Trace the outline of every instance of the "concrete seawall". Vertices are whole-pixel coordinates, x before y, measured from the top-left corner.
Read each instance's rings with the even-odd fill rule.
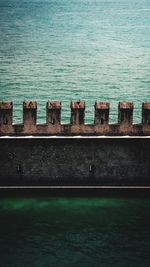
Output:
[[[150,138],[126,137],[89,137],[46,137],[42,138],[38,137],[32,138],[19,138],[0,138],[0,145],[1,149],[0,158],[0,185],[150,185]]]
[[[106,102],[95,102],[94,124],[85,124],[85,101],[71,102],[71,109],[70,124],[61,124],[61,102],[57,101],[48,101],[46,105],[46,123],[42,124],[37,124],[37,103],[34,101],[25,101],[23,104],[23,122],[20,124],[13,124],[13,102],[0,102],[0,186],[11,185],[83,185],[105,185],[130,186],[135,185],[150,186],[150,102],[146,102],[142,104],[141,122],[138,124],[133,124],[133,113],[134,107],[132,102],[119,102],[118,107],[118,122],[115,124],[109,124],[109,113],[110,105]]]

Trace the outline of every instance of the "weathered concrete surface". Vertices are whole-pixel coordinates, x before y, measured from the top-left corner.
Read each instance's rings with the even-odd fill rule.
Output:
[[[60,136],[74,136],[78,135],[87,136],[123,136],[127,135],[132,136],[150,136],[150,124],[135,124],[131,125],[121,124],[105,124],[99,125],[85,124],[81,125],[61,124],[63,125],[57,124],[54,125],[50,124],[45,124],[29,125],[20,124],[16,125],[4,125],[0,127],[0,136],[32,136],[30,135],[37,136],[41,136],[45,135],[51,136],[55,135]]]
[[[23,123],[19,124],[13,124],[13,102],[0,102],[0,136],[28,136],[32,135],[36,136],[45,135],[69,136],[80,135],[84,136],[88,135],[93,136],[122,136],[126,135],[133,136],[150,136],[150,102],[144,102],[142,105],[142,123],[137,124],[133,124],[133,111],[134,107],[132,102],[119,102],[118,109],[118,122],[115,124],[109,124],[109,114],[110,104],[107,102],[103,102],[95,101],[95,107],[94,124],[85,124],[85,101],[71,101],[71,111],[70,124],[61,124],[61,101],[48,101],[46,105],[46,123],[42,124],[37,124],[37,101],[23,101]]]
[[[55,138],[0,138],[0,185],[39,185],[119,185],[150,185],[150,138],[76,138],[78,137],[70,138]]]

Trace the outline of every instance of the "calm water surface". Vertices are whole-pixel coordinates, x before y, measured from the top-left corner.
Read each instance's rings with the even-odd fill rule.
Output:
[[[87,102],[86,113],[86,122],[93,122],[93,106],[96,99],[110,101],[111,105],[111,121],[117,121],[117,102],[121,100],[133,100],[135,104],[135,114],[134,118],[135,122],[141,121],[141,102],[145,100],[150,100],[150,3],[149,0],[20,0],[0,0],[0,99],[15,101],[15,116],[14,123],[22,120],[22,108],[21,104],[24,99],[36,99],[38,102],[38,122],[45,122],[45,102],[49,99],[55,99],[62,100],[63,104],[63,122],[69,122],[70,113],[69,108],[71,99],[83,99]]]
[[[121,266],[141,267],[150,266],[150,212],[149,208],[150,204],[150,199],[125,198],[74,198],[24,199],[1,199],[0,202],[0,265],[4,267],[10,266],[19,267],[24,267],[28,266],[33,267],[67,267],[78,267]]]

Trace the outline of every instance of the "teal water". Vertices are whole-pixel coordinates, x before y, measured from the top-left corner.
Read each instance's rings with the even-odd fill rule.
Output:
[[[150,204],[150,198],[141,199],[133,198],[66,198],[24,199],[0,199],[0,266],[5,267],[28,267],[26,266],[35,267],[81,267],[104,267],[111,266],[118,267],[122,266],[141,267],[150,266],[150,212],[149,208]]]
[[[45,102],[49,99],[62,101],[63,105],[62,118],[63,122],[69,122],[70,113],[69,108],[71,99],[84,99],[86,103],[86,122],[93,122],[93,107],[95,100],[111,101],[111,122],[117,121],[117,101],[133,100],[135,105],[134,122],[141,122],[141,102],[150,99],[150,0],[0,0],[0,100],[14,100],[14,123],[22,121],[22,101],[26,99],[36,99],[38,103],[38,122],[45,122]],[[150,246],[150,213],[149,209],[150,199],[113,199],[109,198],[77,199],[60,198],[52,199],[7,199],[0,200],[0,266],[5,267],[9,266],[14,267],[60,267],[93,267],[122,266],[141,267],[150,266],[149,250]]]
[[[86,122],[93,122],[93,106],[96,99],[110,101],[111,107],[111,122],[117,121],[117,105],[118,101],[127,100],[133,100],[135,104],[134,122],[141,122],[141,101],[150,100],[150,78],[149,74],[150,66],[150,0],[20,0],[0,0],[0,99],[9,100],[13,100],[15,104],[14,111],[14,123],[22,120],[22,108],[21,104],[24,99],[36,99],[38,102],[38,122],[45,122],[45,102],[49,99],[53,100],[57,99],[63,101],[63,122],[69,122],[70,112],[70,99],[83,99],[87,102],[86,113]]]

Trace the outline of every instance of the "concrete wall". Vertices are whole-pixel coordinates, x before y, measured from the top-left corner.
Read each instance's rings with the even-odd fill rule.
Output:
[[[34,101],[23,101],[23,123],[15,125],[13,123],[13,102],[0,102],[0,185],[22,185],[26,184],[31,185],[108,185],[150,185],[150,102],[146,102],[142,104],[141,124],[133,124],[133,114],[134,106],[132,102],[119,102],[118,107],[118,122],[115,124],[109,124],[109,113],[110,107],[109,103],[96,101],[95,106],[94,123],[89,125],[85,125],[85,101],[71,102],[71,109],[70,124],[61,124],[61,102],[57,101],[48,101],[46,105],[46,122],[42,125],[37,124],[37,103]],[[118,136],[132,136],[130,137],[120,137]],[[30,139],[29,136],[35,136]],[[106,136],[104,138],[99,136]]]
[[[128,138],[122,137],[118,137],[114,138],[110,137],[94,137],[89,138],[83,137],[70,137],[42,138],[38,137],[34,138],[8,138],[0,137],[0,185],[21,185],[25,184],[32,185],[97,185],[150,185],[150,137],[138,138],[132,137]]]

